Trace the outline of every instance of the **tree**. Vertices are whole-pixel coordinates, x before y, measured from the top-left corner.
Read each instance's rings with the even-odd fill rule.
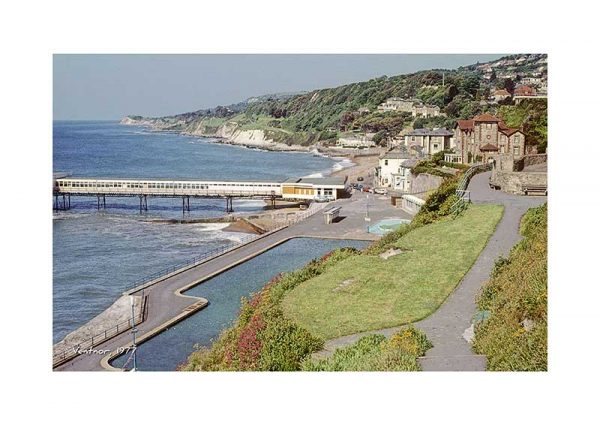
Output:
[[[513,80],[509,78],[508,78],[504,80],[504,84],[503,87],[512,95],[514,91],[515,87],[515,84]]]

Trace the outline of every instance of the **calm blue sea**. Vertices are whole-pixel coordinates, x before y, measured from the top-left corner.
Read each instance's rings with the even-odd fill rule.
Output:
[[[222,224],[171,224],[150,222],[152,218],[181,217],[181,202],[177,199],[148,199],[149,213],[140,217],[138,202],[135,198],[107,198],[107,211],[97,212],[95,198],[73,197],[71,210],[53,214],[53,338],[56,342],[110,306],[127,286],[139,278],[242,237],[239,233],[224,232]],[[208,139],[184,136],[172,133],[157,133],[138,127],[121,125],[116,122],[74,122],[58,121],[54,123],[53,146],[53,171],[69,172],[76,176],[121,177],[173,177],[207,179],[276,179],[330,172],[337,162],[329,158],[303,153],[269,152],[213,143]],[[225,202],[220,200],[191,200],[191,217],[212,217],[224,214]],[[233,201],[236,212],[261,210],[265,205],[262,201]]]

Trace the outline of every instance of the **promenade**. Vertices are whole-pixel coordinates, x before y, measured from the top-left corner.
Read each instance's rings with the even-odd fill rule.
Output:
[[[148,297],[148,311],[146,320],[137,326],[138,331],[136,337],[138,344],[151,338],[165,329],[195,313],[202,314],[200,310],[211,301],[181,294],[188,289],[264,252],[292,238],[305,237],[368,240],[377,240],[379,236],[367,233],[367,226],[385,218],[411,218],[407,213],[390,205],[389,198],[371,194],[367,202],[367,194],[357,192],[350,198],[339,200],[328,205],[342,207],[339,221],[331,224],[325,224],[323,213],[319,212],[301,222],[265,236],[159,282],[145,289],[145,293]],[[125,332],[93,348],[95,352],[82,354],[54,369],[60,371],[78,371],[117,370],[109,365],[109,360],[117,356],[119,347],[128,347],[131,343],[131,332]],[[368,201],[369,223],[364,220]],[[140,295],[139,291],[132,295]]]

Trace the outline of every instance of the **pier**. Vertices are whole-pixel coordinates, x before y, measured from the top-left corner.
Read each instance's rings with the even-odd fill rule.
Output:
[[[84,177],[80,178],[67,176],[63,173],[54,176],[53,182],[54,210],[67,210],[71,208],[71,196],[97,197],[97,209],[106,208],[106,197],[138,197],[140,213],[148,212],[148,197],[175,198],[182,198],[182,212],[190,212],[190,198],[222,198],[226,200],[225,212],[233,212],[233,198],[245,198],[264,199],[274,207],[276,199],[295,201],[311,201],[317,196],[335,200],[345,195],[346,182],[344,178],[329,177],[325,178],[292,178],[281,181],[224,181],[200,180],[97,178]]]

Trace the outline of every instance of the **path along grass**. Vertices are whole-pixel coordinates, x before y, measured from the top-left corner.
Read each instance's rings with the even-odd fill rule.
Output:
[[[463,214],[454,220],[450,218],[413,230],[398,240],[395,245],[404,252],[384,260],[377,255],[359,255],[348,258],[334,266],[325,273],[302,283],[285,296],[282,305],[285,315],[315,335],[327,339],[369,330],[386,328],[417,321],[429,315],[439,307],[474,263],[502,216],[503,207],[496,205],[472,205]]]

